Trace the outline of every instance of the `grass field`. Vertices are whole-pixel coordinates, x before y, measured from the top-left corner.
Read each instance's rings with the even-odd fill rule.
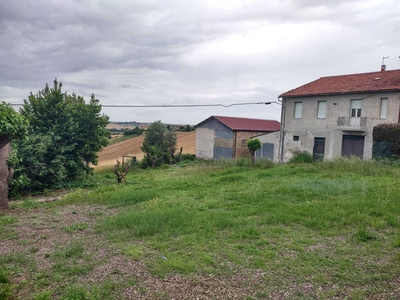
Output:
[[[11,299],[229,299],[241,299],[400,299],[400,168],[387,163],[341,159],[333,162],[292,165],[273,165],[264,161],[253,167],[247,161],[185,164],[153,170],[134,169],[127,176],[128,185],[117,185],[111,169],[97,169],[94,178],[81,184],[89,188],[77,189],[58,201],[38,202],[32,199],[11,205],[12,209],[0,217],[0,295],[12,295]]]

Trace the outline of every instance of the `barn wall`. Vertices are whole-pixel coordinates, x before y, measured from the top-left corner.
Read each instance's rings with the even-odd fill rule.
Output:
[[[213,159],[214,151],[214,130],[206,128],[196,128],[196,143],[195,147],[196,151],[195,153],[197,158],[204,159]]]
[[[262,145],[262,149],[261,150],[256,152],[256,159],[262,159],[266,158],[271,160],[274,162],[278,162],[279,154],[280,133],[278,132],[274,132],[270,133],[255,137],[259,139]]]
[[[209,121],[202,124],[196,128],[196,157],[200,158],[209,159],[233,158],[233,131],[222,123],[215,119],[210,119]]]
[[[234,146],[234,150],[235,154],[234,153],[235,158],[244,157],[250,157],[250,154],[246,144],[248,140],[252,137],[265,133],[265,132],[244,131],[236,131],[235,134],[236,138],[235,140],[236,142]]]

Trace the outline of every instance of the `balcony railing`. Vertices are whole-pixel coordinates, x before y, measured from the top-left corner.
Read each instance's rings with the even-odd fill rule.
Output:
[[[337,124],[339,130],[348,131],[366,131],[366,122],[367,118],[365,117],[338,117]]]

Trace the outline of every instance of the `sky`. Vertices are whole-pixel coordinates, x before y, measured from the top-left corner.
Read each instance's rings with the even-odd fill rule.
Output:
[[[379,71],[384,56],[387,70],[400,69],[400,6],[397,0],[257,0],[253,1],[225,0],[142,0],[12,0],[0,2],[0,101],[11,103],[22,103],[31,93],[35,94],[48,83],[51,87],[55,78],[63,84],[63,91],[83,96],[88,101],[92,92],[105,105],[132,105],[145,106],[256,103],[275,102],[282,93],[322,77],[327,76]],[[280,120],[280,107],[276,102],[268,105],[251,104],[245,105],[174,108],[102,108],[112,121],[153,122],[159,120],[165,123],[196,125],[212,115]]]

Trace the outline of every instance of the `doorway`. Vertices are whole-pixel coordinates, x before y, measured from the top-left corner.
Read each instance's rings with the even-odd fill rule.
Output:
[[[364,145],[364,136],[354,135],[343,135],[342,146],[342,156],[350,157],[352,156],[356,156],[360,158],[363,158]]]
[[[314,139],[313,156],[315,160],[322,160],[324,159],[325,145],[325,138],[317,137],[315,138]]]

